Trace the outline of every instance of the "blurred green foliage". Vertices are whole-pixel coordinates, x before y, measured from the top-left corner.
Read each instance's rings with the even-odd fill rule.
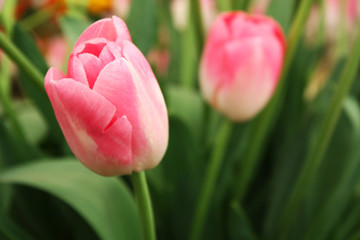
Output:
[[[27,74],[13,66],[2,55],[1,66],[13,70],[0,72],[0,239],[20,240],[43,239],[101,239],[108,240],[129,239],[133,240],[140,239],[139,221],[131,186],[127,177],[105,178],[91,173],[77,162],[68,148],[57,123],[44,89],[35,84]],[[278,239],[279,219],[311,146],[317,145],[316,140],[327,108],[338,86],[338,82],[348,56],[336,59],[335,64],[324,70],[327,74],[322,88],[311,98],[304,97],[320,62],[326,58],[326,45],[309,45],[302,36],[286,79],[283,104],[259,154],[259,161],[243,199],[234,203],[231,194],[239,184],[235,180],[250,138],[252,122],[235,124],[206,220],[203,239]],[[166,100],[170,121],[170,137],[167,153],[158,168],[147,171],[155,214],[158,239],[186,239],[189,235],[199,191],[214,145],[214,141],[221,117],[203,101],[197,85],[199,57],[195,28],[187,15],[188,25],[179,31],[171,18],[170,1],[134,0],[126,20],[134,42],[146,56],[155,48],[166,48],[170,56],[169,65],[164,75],[154,63],[154,71],[160,82]],[[287,239],[358,239],[360,228],[360,133],[359,83],[360,72],[357,71],[356,81],[346,99],[324,158],[301,203],[287,232]],[[74,9],[61,16],[54,15],[55,22],[44,22],[34,29],[26,30],[14,16],[15,1],[7,1],[0,15],[1,24],[14,44],[43,75],[47,72],[48,64],[36,39],[49,37],[42,30],[48,23],[57,27],[56,33],[65,37],[71,47],[77,38],[90,23],[101,17]],[[289,31],[300,1],[291,0],[273,0],[269,6],[269,14],[279,21],[285,32]],[[236,9],[246,2],[232,1]],[[23,14],[22,18],[32,15],[30,11]]]

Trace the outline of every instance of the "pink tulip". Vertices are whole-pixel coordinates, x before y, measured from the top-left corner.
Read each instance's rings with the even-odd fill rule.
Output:
[[[260,15],[249,15],[243,12],[237,11],[222,14],[217,18],[209,32],[202,57],[200,68],[200,85],[203,95],[210,104],[231,119],[238,121],[247,120],[251,118],[256,114],[264,107],[271,97],[278,82],[282,67],[284,58],[285,46],[285,39],[282,31],[279,25],[272,19],[268,17]]]
[[[148,63],[142,54],[132,42],[126,24],[119,18],[113,17],[97,21],[84,31],[77,41],[69,59],[67,76],[55,68],[50,68],[45,78],[45,87],[51,102],[58,121],[68,143],[74,154],[86,167],[99,174],[109,176],[128,174],[155,167],[161,160],[166,150],[168,139],[168,118],[164,99],[156,79]]]
[[[45,57],[49,65],[54,66],[54,67],[59,69],[63,69],[66,62],[67,52],[67,43],[65,38],[63,37],[57,36],[48,40],[48,41],[45,53]]]

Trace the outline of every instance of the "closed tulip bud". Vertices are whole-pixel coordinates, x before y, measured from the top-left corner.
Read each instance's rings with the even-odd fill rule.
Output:
[[[264,107],[271,97],[277,85],[281,72],[284,58],[285,46],[285,39],[282,31],[280,27],[275,21],[268,17],[260,15],[249,15],[243,12],[238,11],[234,12],[224,13],[218,16],[211,28],[206,41],[200,67],[200,87],[205,98],[213,107],[217,109],[229,118],[236,121],[241,121],[250,119]]]
[[[45,78],[45,87],[53,107],[57,119],[67,141],[74,154],[86,167],[99,174],[109,176],[128,174],[155,167],[161,160],[167,148],[168,136],[168,119],[165,103],[157,81],[148,63],[142,54],[132,42],[126,25],[120,18],[115,17],[97,21],[84,31],[75,45],[68,62],[68,71],[67,75],[54,68],[50,68]]]

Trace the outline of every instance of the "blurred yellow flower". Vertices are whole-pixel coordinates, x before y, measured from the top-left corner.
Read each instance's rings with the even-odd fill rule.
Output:
[[[89,0],[88,3],[88,11],[93,14],[99,14],[103,12],[108,11],[112,9],[113,1],[111,0],[100,0],[102,1],[96,0]]]

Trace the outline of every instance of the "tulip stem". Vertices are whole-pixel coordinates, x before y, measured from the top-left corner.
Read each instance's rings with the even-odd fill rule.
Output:
[[[11,98],[11,85],[10,60],[5,56],[3,56],[1,60],[2,62],[0,68],[0,102],[4,109],[4,111],[7,115],[12,125],[12,127],[14,131],[19,137],[23,139],[25,138],[23,130],[19,122],[12,103]]]
[[[268,134],[275,121],[284,97],[284,90],[286,82],[285,80],[289,71],[290,67],[292,61],[305,25],[305,23],[313,0],[302,0],[298,11],[292,24],[288,38],[286,52],[282,74],[275,93],[269,104],[255,120],[251,124],[251,132],[247,147],[245,149],[240,169],[235,179],[234,186],[236,186],[233,190],[233,201],[239,200],[242,201],[246,193],[248,186],[252,179],[265,142]]]
[[[148,187],[146,178],[145,171],[140,172],[133,172],[131,177],[135,193],[136,201],[139,213],[140,223],[141,221],[142,235],[142,240],[155,240],[156,238],[155,228],[155,224],[152,206],[150,195]]]
[[[40,89],[45,92],[43,78],[44,80],[44,77],[42,73],[29,61],[11,41],[10,39],[1,32],[0,33],[0,48],[18,65],[33,81],[38,87]]]
[[[304,165],[298,177],[295,185],[285,206],[278,225],[281,229],[282,237],[286,239],[286,234],[289,229],[287,228],[292,222],[296,215],[298,208],[300,205],[309,186],[314,178],[317,171],[320,166],[334,130],[342,109],[344,101],[349,91],[355,77],[360,61],[360,44],[354,44],[354,46],[347,62],[342,71],[337,88],[331,100],[331,102],[325,114],[320,128],[314,145],[312,145],[309,152]],[[360,43],[360,31],[358,31],[358,35],[355,43]]]
[[[195,211],[194,221],[192,225],[192,230],[190,233],[190,240],[196,240],[200,239],[203,227],[205,222],[204,222],[213,194],[216,183],[216,180],[218,176],[222,161],[224,158],[226,147],[228,143],[231,133],[232,123],[225,118],[222,124],[217,136],[211,158],[205,176],[203,184],[199,197]]]
[[[193,21],[195,25],[195,29],[197,34],[198,46],[198,47],[200,54],[201,54],[205,39],[205,30],[202,18],[201,8],[200,7],[199,0],[191,0],[191,14]]]

